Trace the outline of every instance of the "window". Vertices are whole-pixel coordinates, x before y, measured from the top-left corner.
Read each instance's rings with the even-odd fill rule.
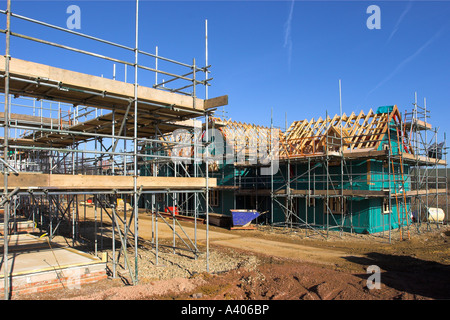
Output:
[[[345,213],[347,208],[347,200],[344,198],[344,199],[340,197],[336,198],[329,198],[328,203],[328,207],[327,209],[326,201],[324,201],[324,210],[326,213],[337,214]]]
[[[209,202],[210,206],[214,207],[218,207],[219,205],[219,191],[217,190],[210,190],[209,193]]]
[[[383,214],[386,214],[390,212],[389,199],[387,198],[383,198]]]
[[[382,201],[382,209],[383,214],[386,214],[390,212],[389,199],[390,198],[386,197],[382,199],[383,203]],[[383,188],[384,193],[385,192],[389,192],[389,189],[387,189]]]
[[[308,207],[315,207],[315,198],[313,197],[308,197]]]

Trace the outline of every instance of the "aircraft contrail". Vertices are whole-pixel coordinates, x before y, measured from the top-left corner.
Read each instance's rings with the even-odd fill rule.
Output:
[[[289,69],[290,69],[292,53],[292,48],[291,29],[291,25],[293,14],[294,4],[295,0],[292,0],[291,3],[289,14],[284,26],[285,27],[284,32],[284,43],[283,47],[288,49],[288,61]]]
[[[369,91],[368,95],[369,95],[388,81],[398,73],[404,66],[410,62],[415,58],[425,49],[430,45],[440,36],[443,31],[444,28],[442,28],[437,32],[425,43],[411,55],[405,59],[399,64],[397,66],[391,73],[380,82],[371,90]]]
[[[412,5],[412,1],[409,1],[409,2],[407,6],[401,14],[394,27],[393,30],[390,35],[386,43],[390,43],[389,42],[393,36],[397,31],[403,19],[409,11],[411,9]]]

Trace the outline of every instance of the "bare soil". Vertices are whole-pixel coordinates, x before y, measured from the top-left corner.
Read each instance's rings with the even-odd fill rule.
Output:
[[[450,299],[450,228],[446,225],[422,225],[419,229],[414,225],[409,228],[409,239],[405,229],[402,234],[402,241],[398,230],[392,230],[390,242],[388,232],[374,235],[364,235],[330,232],[328,239],[321,233],[299,229],[281,229],[259,226],[257,230],[231,230],[210,226],[209,272],[206,272],[206,256],[205,239],[200,236],[206,225],[199,225],[199,237],[198,246],[201,253],[197,258],[190,252],[165,248],[163,244],[172,245],[170,232],[166,234],[161,226],[157,265],[155,246],[151,241],[151,219],[142,215],[139,233],[142,238],[138,251],[139,285],[131,285],[130,273],[121,259],[114,278],[111,260],[108,264],[109,275],[108,279],[77,289],[63,289],[45,293],[19,297],[15,299],[49,300],[66,299],[91,300],[152,300],[156,299],[211,300],[381,300],[405,299],[411,300]],[[381,289],[369,289],[367,280],[371,275],[366,270],[373,265],[380,267]],[[79,230],[92,231],[92,222],[88,218]],[[134,253],[131,248],[129,252],[131,269],[134,270]],[[181,222],[188,232],[193,230],[192,222]],[[108,226],[104,224],[104,242],[108,243]],[[112,252],[110,247],[105,249],[111,259]],[[92,252],[92,247],[83,249]],[[71,241],[61,237],[60,241]]]

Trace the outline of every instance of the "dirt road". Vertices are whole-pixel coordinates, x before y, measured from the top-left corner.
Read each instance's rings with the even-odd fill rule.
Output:
[[[177,255],[163,245],[173,245],[173,220],[159,221],[157,231],[160,247],[158,253],[159,262],[156,263],[155,239],[156,229],[150,216],[142,213],[139,217],[139,236],[144,240],[139,249],[140,284],[136,287],[127,287],[127,270],[119,271],[119,276],[91,286],[87,286],[75,292],[56,292],[29,298],[34,299],[58,299],[63,298],[86,299],[270,299],[278,300],[297,299],[343,299],[347,300],[362,299],[450,299],[449,273],[450,269],[450,249],[449,242],[450,230],[447,226],[411,227],[411,240],[400,240],[398,232],[392,231],[392,240],[389,244],[387,234],[365,235],[330,233],[328,240],[318,234],[310,234],[307,238],[304,230],[289,230],[260,227],[256,230],[229,230],[211,226],[208,231],[210,251],[209,262],[210,273],[206,273],[206,226],[199,224],[196,229],[192,222],[175,223],[175,242],[177,246],[185,246],[180,237],[188,244],[187,236],[194,242],[194,232],[197,228],[197,245],[202,253],[195,259],[188,253],[180,250]],[[380,289],[370,291],[367,286],[368,277],[367,268],[373,265],[379,267],[381,279]],[[93,236],[92,221],[89,215],[80,229]],[[102,234],[106,245],[111,242],[110,229],[105,222]]]
[[[237,249],[275,257],[292,259],[300,261],[328,264],[334,264],[338,261],[350,255],[339,250],[333,249],[321,248],[275,240],[263,239],[256,237],[258,232],[238,230],[230,231],[226,229],[210,226],[208,232],[209,242],[212,247],[218,246]],[[175,237],[176,241],[181,242],[180,236],[184,241],[188,242],[188,236],[192,241],[195,236],[195,227],[190,223],[183,223],[183,226],[175,225],[175,229],[176,233]],[[139,223],[140,227],[139,232],[141,236],[147,239],[151,239],[152,233],[156,235],[156,231],[152,226],[154,222],[150,219],[140,219]],[[171,221],[169,225],[159,219],[157,226],[159,239],[173,239],[173,225]],[[197,228],[197,240],[199,244],[206,245],[206,225],[199,225]]]

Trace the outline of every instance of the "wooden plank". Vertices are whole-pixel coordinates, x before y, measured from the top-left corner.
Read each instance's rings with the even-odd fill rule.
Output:
[[[177,220],[182,221],[195,222],[195,219],[199,224],[203,224],[205,223],[205,219],[203,218],[196,218],[192,216],[188,216],[177,214],[175,214],[176,221]],[[159,211],[158,214],[166,218],[171,219],[175,216],[171,213]],[[146,213],[149,215],[157,216],[157,214],[150,211]]]
[[[61,83],[64,85],[93,90],[104,91],[131,98],[134,97],[134,86],[133,84],[81,73],[49,66],[19,59],[11,58],[10,63],[10,73],[16,75],[20,75],[31,78],[38,78],[53,80]],[[191,98],[185,96],[151,88],[138,87],[138,98],[145,99],[167,104],[172,104],[189,108],[193,108],[193,102]],[[4,72],[4,57],[0,57],[0,70]],[[203,109],[203,100],[199,99],[196,104],[198,109]]]
[[[56,118],[52,118],[36,116],[27,115],[21,114],[11,113],[8,119],[12,122],[18,122],[18,124],[26,123],[27,124],[34,123],[37,125],[45,124],[46,125],[53,125],[56,129],[60,124],[64,125],[68,125],[69,123],[68,121],[62,120]],[[4,112],[0,112],[0,121],[4,122]]]
[[[427,195],[425,194],[431,195],[442,194],[446,194],[448,190],[444,189],[422,189],[420,190],[416,190],[406,191],[406,196]],[[393,196],[397,195],[398,196],[404,195],[402,194],[404,193],[400,193],[396,194],[393,194]]]
[[[418,119],[414,119],[414,120],[407,122],[404,123],[405,129],[409,130],[412,126],[417,130],[430,130],[432,129],[432,125],[429,123],[428,122],[426,123],[423,121]]]
[[[24,189],[32,188],[43,189],[96,189],[100,190],[129,189],[133,189],[133,176],[84,175],[52,174],[47,174],[26,172],[22,172],[17,176],[11,175],[8,180],[8,188],[13,189],[17,187]],[[144,190],[162,190],[169,189],[173,190],[182,189],[201,189],[206,187],[206,178],[176,177],[156,177],[138,176],[137,183],[138,189],[141,185]],[[218,185],[216,178],[209,178],[209,187],[213,188]],[[0,189],[4,189],[4,183],[0,182]]]
[[[230,227],[230,230],[257,230],[257,227],[253,225],[247,225],[249,226],[234,227]]]
[[[431,158],[423,156],[418,156],[411,154],[402,152],[401,157],[405,160],[413,161],[417,161],[421,164],[436,165],[445,165],[447,164],[445,160],[433,158]]]
[[[85,90],[101,92],[112,94],[131,99],[134,99],[134,84],[119,81],[77,72],[14,58],[10,58],[10,63],[9,70],[12,76],[17,76],[29,79],[35,79],[39,78],[42,83],[50,81],[53,83],[59,83],[64,86]],[[207,102],[202,99],[196,98],[195,105],[192,97],[180,94],[147,87],[138,86],[138,99],[141,100],[171,106],[176,106],[188,109],[192,109],[205,110],[217,106],[228,104],[228,97],[226,96],[211,99]],[[0,73],[5,74],[5,59],[2,55],[0,58]],[[65,93],[64,98],[70,93],[59,90],[55,90],[54,94],[61,94]],[[127,105],[127,101],[121,101],[117,104]],[[85,101],[84,105],[89,105],[89,101]],[[78,98],[74,92],[74,97]],[[13,84],[11,84],[13,90]]]
[[[30,173],[21,173],[18,175],[9,175],[8,180],[8,188],[13,188],[27,186],[49,186],[49,175],[45,174],[35,173]],[[0,187],[3,191],[4,187],[4,182],[0,182]]]
[[[49,143],[36,141],[32,139],[24,138],[11,138],[7,141],[9,141],[9,145],[13,146],[17,145],[18,146],[48,146],[51,144]],[[64,143],[60,143],[60,141],[56,141],[52,142],[52,147],[58,147],[65,146],[68,144]],[[0,143],[4,143],[4,137],[0,137]]]
[[[345,158],[371,158],[384,157],[388,155],[387,150],[376,150],[373,148],[364,148],[366,149],[352,150],[347,150],[343,152]]]
[[[327,196],[327,192],[329,196],[339,196],[343,193],[344,196],[368,197],[384,197],[389,193],[386,191],[362,190],[350,190],[346,189],[342,190],[337,189],[335,190],[322,190],[313,190],[315,191],[307,190],[297,190],[291,189],[291,194],[296,195],[308,195],[315,196],[313,195],[320,196]]]
[[[220,214],[214,213],[210,213],[208,214],[209,218],[209,222],[211,226],[212,225],[225,228],[229,228],[232,224],[232,217],[229,215]]]
[[[216,107],[228,105],[228,95],[225,95],[221,96],[205,100],[204,103],[204,108],[205,110],[210,109]]]

